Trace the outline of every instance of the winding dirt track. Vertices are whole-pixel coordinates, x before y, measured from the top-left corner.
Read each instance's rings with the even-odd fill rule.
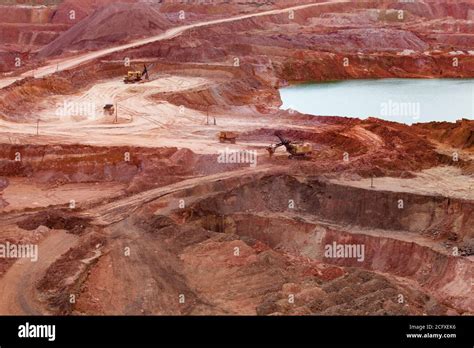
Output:
[[[227,18],[201,22],[169,29],[161,34],[142,39],[137,40],[130,43],[112,47],[68,58],[56,60],[54,63],[32,70],[26,72],[17,78],[8,78],[0,80],[0,88],[4,88],[18,80],[28,77],[40,78],[54,73],[72,68],[92,60],[113,53],[140,46],[154,42],[169,39],[179,35],[191,29],[217,24],[237,21],[250,18],[264,16],[281,14],[290,11],[295,11],[307,8],[322,6],[333,3],[344,3],[350,1],[344,0],[334,0],[322,3],[299,5],[282,9],[266,11]]]
[[[0,293],[3,299],[0,303],[0,315],[32,315],[49,314],[38,301],[35,286],[36,282],[41,278],[52,263],[77,243],[78,237],[64,231],[54,230],[38,245],[38,262],[32,262],[28,259],[18,259],[0,280]],[[275,171],[279,168],[265,165],[254,168],[249,167],[244,169],[189,179],[177,183],[143,192],[82,213],[83,216],[93,218],[96,225],[108,225],[119,221],[125,218],[142,205],[166,195],[191,188],[198,184],[209,183],[249,174],[265,173],[271,170]]]
[[[152,94],[164,91],[180,91],[203,86],[210,82],[204,79],[192,78],[184,79],[172,76],[155,80],[143,85],[125,86],[118,79],[97,84],[84,94],[77,97],[77,101],[98,100],[119,101],[119,109],[126,117],[130,117],[133,121],[124,125],[108,124],[100,120],[90,120],[78,122],[51,122],[42,126],[42,132],[50,138],[51,142],[67,138],[71,141],[83,140],[96,145],[111,145],[120,142],[137,144],[137,138],[142,137],[145,145],[176,146],[177,143],[196,152],[216,153],[216,138],[195,136],[197,123],[202,119],[200,113],[179,115],[176,107],[166,103],[157,106],[152,104],[148,99]],[[54,261],[77,243],[77,237],[63,231],[52,231],[39,245],[39,261],[35,263],[25,260],[18,260],[0,280],[0,290],[3,300],[0,304],[0,314],[48,314],[36,299],[35,284]],[[145,204],[161,197],[192,188],[198,185],[215,182],[246,175],[261,174],[278,170],[279,167],[260,165],[255,168],[249,168],[189,179],[173,184],[139,193],[81,213],[82,216],[92,218],[96,225],[109,225],[124,219]],[[111,53],[174,37],[194,28],[261,16],[281,14],[286,12],[333,3],[343,3],[349,1],[330,1],[323,3],[309,4],[193,24],[171,29],[159,35],[135,41],[131,43],[63,59],[15,78],[0,80],[0,89],[18,80],[32,76],[39,78],[60,71],[72,68]],[[346,135],[355,137],[372,148],[383,147],[383,139],[362,127],[356,126]],[[35,125],[13,124],[0,120],[0,126],[6,131],[14,131],[18,134],[31,134],[34,130]],[[239,121],[230,119],[220,120],[219,126],[237,126]],[[54,110],[52,106],[44,115],[46,119]],[[249,127],[256,128],[260,121],[254,121]],[[207,133],[214,135],[217,128],[211,128]],[[134,105],[140,105],[140,114],[135,110]],[[203,127],[199,127],[199,131],[208,131]],[[156,136],[161,129],[160,137]],[[261,126],[266,126],[262,121]]]
[[[35,285],[44,273],[53,262],[77,243],[78,237],[63,231],[53,231],[39,244],[39,257],[37,262],[21,259],[15,262],[0,280],[0,293],[3,299],[0,304],[0,314],[4,315],[39,314],[47,314],[47,310],[43,308],[37,299]],[[40,78],[56,72],[72,68],[111,53],[174,37],[194,28],[262,16],[281,14],[291,10],[297,10],[337,2],[348,2],[346,1],[330,1],[325,3],[309,4],[222,19],[192,24],[171,29],[159,35],[135,41],[134,42],[55,61],[49,65],[27,72],[18,77],[0,80],[0,89],[24,78],[31,77]],[[147,191],[106,205],[84,213],[84,215],[94,218],[97,224],[111,224],[124,218],[143,204],[163,196],[207,182],[213,182],[252,173],[262,173],[276,169],[269,166],[260,166],[256,168],[247,168],[240,170],[191,179],[167,186]],[[49,134],[60,138],[66,138],[78,131],[77,123],[74,131],[68,130],[60,134]],[[8,123],[1,123],[5,132],[19,130]],[[90,136],[87,127],[94,128],[98,125],[87,122],[84,134],[85,138]],[[113,81],[111,86],[112,96],[116,93],[115,86],[117,82]],[[146,122],[139,122],[133,126],[146,127]],[[179,89],[185,89],[191,86],[179,84]],[[194,81],[198,86],[206,81]],[[129,106],[124,105],[128,110],[132,110]],[[116,127],[111,125],[109,131]],[[170,84],[174,82],[171,77]],[[119,89],[122,93],[127,91]]]
[[[76,244],[78,237],[64,231],[57,230],[51,232],[38,246],[38,258],[37,262],[31,262],[30,259],[18,259],[0,280],[0,293],[2,297],[2,301],[0,301],[0,315],[31,315],[48,314],[41,306],[36,299],[35,283],[40,279],[51,264],[64,253]]]
[[[175,105],[165,102],[156,102],[151,96],[158,93],[183,91],[205,87],[213,82],[204,78],[176,76],[160,76],[152,81],[132,86],[124,85],[120,78],[97,83],[87,91],[67,98],[46,98],[31,122],[12,122],[0,119],[0,141],[8,143],[21,143],[27,141],[31,143],[64,144],[83,144],[97,146],[115,146],[174,147],[178,144],[200,154],[214,154],[219,147],[240,148],[241,145],[216,144],[215,136],[218,131],[234,129],[245,131],[269,126],[265,119],[240,119],[224,114],[216,114],[218,121],[217,126],[205,124],[205,113],[188,109],[182,110]],[[283,14],[294,11],[337,3],[346,3],[346,0],[333,0],[321,3],[308,4],[208,21],[173,28],[161,34],[101,50],[61,59],[17,77],[0,80],[0,88],[24,78],[33,76],[38,78],[77,66],[111,53],[174,37],[194,28],[264,16]],[[111,117],[96,117],[83,120],[56,116],[59,106],[66,102],[83,105],[95,105],[96,115],[101,115],[103,103],[117,103],[119,123],[114,123]],[[253,142],[244,145],[263,148],[269,145],[265,142]],[[37,119],[39,119],[39,136],[36,136],[37,128]],[[280,121],[279,128],[287,126]]]
[[[202,177],[198,177],[181,181],[177,183],[142,192],[126,198],[115,201],[110,203],[90,210],[81,214],[85,217],[92,218],[97,225],[108,225],[119,221],[125,218],[138,208],[144,204],[167,195],[194,187],[199,184],[204,184],[241,176],[248,174],[253,174],[269,172],[270,170],[274,171],[278,170],[278,167],[267,165],[264,165],[254,168],[249,167],[244,169],[220,173]]]

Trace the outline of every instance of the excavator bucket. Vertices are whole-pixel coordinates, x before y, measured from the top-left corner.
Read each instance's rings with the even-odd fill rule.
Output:
[[[270,146],[265,149],[268,151],[270,158],[274,155],[275,151],[275,147],[271,146]]]

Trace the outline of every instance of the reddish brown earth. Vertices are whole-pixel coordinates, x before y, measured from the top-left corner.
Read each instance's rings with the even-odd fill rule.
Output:
[[[37,265],[0,258],[0,288],[6,301],[0,301],[0,314],[146,314],[198,315],[207,314],[294,315],[472,315],[474,311],[472,284],[474,255],[474,152],[474,120],[406,125],[375,119],[312,116],[282,110],[278,87],[297,82],[394,77],[473,78],[474,56],[470,51],[474,3],[370,1],[349,3],[300,1],[261,5],[248,4],[183,5],[174,0],[158,5],[93,0],[60,2],[56,7],[38,9],[7,6],[0,16],[0,26],[8,33],[0,44],[0,70],[6,72],[0,85],[0,167],[0,243],[38,243],[40,252]],[[290,160],[281,148],[270,160],[265,148],[276,141],[276,130],[288,139],[312,143],[314,151],[308,160]],[[257,150],[258,165],[219,163],[218,150]],[[364,245],[364,259],[327,257],[325,247],[334,243]],[[60,117],[55,111],[66,102],[95,104],[96,118],[75,114]],[[120,81],[129,68],[122,63],[129,56],[132,68],[150,67],[150,80],[126,86]],[[219,144],[216,133],[226,130],[239,133],[237,144]],[[155,41],[113,51],[101,51],[160,34]],[[105,103],[118,103],[117,118],[101,113]],[[26,64],[16,70],[11,63],[20,51]],[[315,4],[289,12],[276,10],[305,4]],[[70,23],[66,14],[74,8],[77,22]],[[204,23],[236,16],[232,21]],[[186,20],[178,18],[180,9],[186,12]],[[187,24],[191,28],[168,32]],[[262,11],[274,11],[264,15],[252,15]],[[461,64],[452,66],[454,56]]]

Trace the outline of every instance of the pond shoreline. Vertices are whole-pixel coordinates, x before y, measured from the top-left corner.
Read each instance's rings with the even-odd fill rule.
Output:
[[[462,119],[473,119],[474,113],[474,79],[460,79],[456,78],[436,79],[406,79],[389,78],[385,79],[370,79],[340,80],[328,82],[308,82],[295,84],[279,89],[282,102],[281,109],[291,109],[303,113],[318,116],[336,116],[366,119],[372,117],[407,124],[434,122],[455,122]]]

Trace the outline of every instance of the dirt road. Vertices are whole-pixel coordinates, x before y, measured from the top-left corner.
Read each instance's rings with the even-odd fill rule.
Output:
[[[379,190],[397,192],[405,192],[426,195],[436,195],[474,201],[474,179],[463,174],[460,168],[449,166],[441,166],[424,170],[420,172],[416,173],[416,177],[412,178],[380,177],[373,180],[373,190]],[[336,179],[330,181],[343,185],[357,187],[365,189],[371,187],[371,178],[365,178],[358,180]]]
[[[198,177],[181,181],[177,183],[142,192],[126,198],[118,200],[102,206],[97,207],[81,214],[85,217],[94,219],[96,224],[101,225],[108,225],[119,221],[132,214],[138,208],[144,204],[169,194],[195,187],[200,184],[210,183],[241,176],[248,174],[259,174],[269,172],[270,170],[274,171],[280,168],[269,165],[264,165],[254,168],[248,168],[215,174],[203,177]]]
[[[69,97],[61,96],[46,98],[39,106],[33,120],[22,123],[0,120],[0,142],[11,143],[84,144],[98,146],[114,146],[174,147],[187,148],[198,154],[215,154],[218,149],[227,148],[240,149],[244,147],[260,148],[263,153],[268,140],[242,143],[235,145],[218,143],[215,138],[218,131],[228,130],[251,131],[255,129],[268,127],[268,122],[263,118],[248,118],[242,119],[233,115],[218,113],[212,116],[218,120],[217,126],[206,124],[206,113],[182,107],[166,102],[158,102],[150,97],[155,94],[165,92],[177,92],[206,87],[214,82],[201,77],[175,76],[160,76],[146,83],[131,86],[123,84],[120,78],[97,83],[88,90]],[[111,53],[157,41],[168,39],[193,28],[263,16],[283,14],[316,6],[321,6],[337,2],[348,2],[340,0],[314,4],[308,4],[192,24],[173,28],[161,34],[122,45],[53,61],[49,65],[27,72],[21,76],[0,81],[0,88],[28,76],[42,77],[55,72],[71,68]],[[57,111],[66,103],[82,107],[92,106],[95,110],[95,117],[57,116]],[[103,117],[102,108],[105,103],[118,103],[118,123],[114,122],[113,117]],[[284,128],[287,124],[282,121],[273,121],[272,127]],[[37,136],[37,119],[39,119],[39,136]]]
[[[83,144],[99,146],[111,146],[115,145],[155,147],[176,146],[188,148],[197,153],[215,154],[219,147],[241,148],[241,145],[221,144],[216,140],[216,135],[219,130],[236,129],[242,131],[265,127],[267,120],[258,118],[241,119],[226,115],[217,114],[218,126],[205,124],[206,114],[198,111],[180,107],[166,102],[158,102],[150,96],[164,92],[178,92],[198,88],[205,88],[212,81],[198,77],[164,75],[145,83],[136,85],[124,85],[120,78],[98,83],[87,90],[67,97],[61,96],[47,98],[39,106],[39,111],[34,115],[40,119],[39,130],[40,136],[36,136],[36,117],[34,122],[22,123],[0,120],[0,141],[10,143],[16,139],[29,138],[28,143],[69,144]],[[64,104],[90,106],[94,111],[93,115],[83,115],[82,119],[68,115],[62,116],[59,112]],[[102,108],[105,103],[117,104],[118,116],[118,123],[114,123],[114,116],[103,115]],[[269,144],[261,143],[262,148]]]
[[[35,285],[37,280],[41,279],[44,273],[53,262],[77,243],[78,237],[64,231],[54,230],[38,245],[38,258],[37,262],[33,262],[29,259],[19,259],[7,272],[0,280],[0,293],[2,297],[0,304],[0,315],[32,315],[49,314],[46,310],[42,308],[40,303],[36,299],[36,294]]]
[[[323,6],[332,3],[342,3],[350,1],[334,0],[328,2],[313,4],[308,4],[290,7],[282,9],[266,11],[250,14],[221,19],[202,22],[182,26],[170,29],[161,34],[142,39],[137,40],[130,43],[116,46],[68,58],[55,60],[51,64],[32,70],[26,72],[17,78],[8,78],[0,80],[0,88],[4,88],[18,80],[28,77],[40,78],[54,73],[72,68],[92,60],[116,52],[140,46],[154,42],[169,39],[182,34],[188,30],[200,27],[229,22],[237,21],[249,18],[262,16],[275,15],[317,6]]]
[[[20,259],[14,263],[0,280],[0,293],[3,299],[0,303],[0,315],[34,315],[49,314],[37,299],[35,284],[40,279],[51,264],[78,242],[78,237],[65,231],[53,230],[38,245],[38,262],[32,262],[28,259]],[[130,215],[135,210],[144,204],[163,196],[194,187],[199,184],[209,183],[250,174],[262,174],[279,168],[263,165],[256,168],[248,168],[201,177],[194,178],[170,185],[147,191],[81,213],[85,216],[94,218],[97,225],[108,225],[119,221]]]

